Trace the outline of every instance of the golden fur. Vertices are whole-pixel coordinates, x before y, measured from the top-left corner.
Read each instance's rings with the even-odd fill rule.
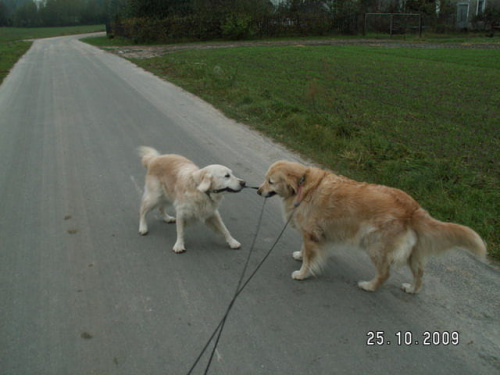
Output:
[[[367,291],[375,291],[388,279],[391,264],[396,263],[407,262],[414,276],[414,285],[403,283],[403,290],[408,293],[417,293],[422,286],[423,264],[425,256],[455,247],[465,248],[480,257],[485,257],[486,247],[479,235],[470,228],[457,224],[441,222],[433,218],[411,197],[401,190],[379,185],[358,182],[318,168],[308,167],[298,163],[285,161],[278,161],[271,166],[266,175],[266,181],[259,187],[258,194],[267,197],[277,194],[282,198],[284,213],[287,219],[293,214],[291,223],[303,236],[302,250],[293,254],[294,259],[303,261],[301,269],[292,274],[293,279],[302,280],[319,271],[326,257],[326,245],[346,243],[358,246],[366,250],[377,270],[376,276],[370,281],[362,281],[358,283],[359,287]]]
[[[176,222],[177,239],[172,251],[178,253],[185,252],[184,237],[184,227],[187,222],[194,219],[204,222],[215,231],[224,237],[231,248],[240,248],[241,244],[233,238],[224,224],[218,211],[222,198],[222,191],[239,192],[245,185],[245,181],[235,177],[230,169],[221,165],[210,165],[200,169],[191,161],[182,156],[173,154],[169,155],[161,155],[153,148],[142,146],[138,150],[143,166],[147,168],[144,191],[141,204],[139,231],[144,236],[148,231],[146,220],[147,213],[157,207],[163,216],[164,221],[171,223]],[[176,218],[166,214],[165,207],[170,204],[174,205],[176,212]]]

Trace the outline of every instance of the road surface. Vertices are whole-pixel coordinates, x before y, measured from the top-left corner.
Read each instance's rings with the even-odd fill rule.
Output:
[[[196,225],[187,231],[187,254],[174,255],[175,228],[150,215],[148,236],[138,235],[138,207],[145,173],[134,149],[146,144],[166,153],[180,153],[202,166],[213,163],[225,164],[252,185],[260,184],[269,165],[275,160],[299,158],[221,114],[203,101],[115,56],[80,42],[76,36],[37,40],[0,87],[0,375],[131,374],[186,374],[230,302],[252,241],[263,200],[251,190],[227,196],[220,211],[233,236],[243,244],[242,250],[232,250],[204,226]],[[289,229],[233,307],[210,369],[211,374],[471,374],[498,374],[500,370],[500,272],[458,251],[429,262],[421,295],[413,296],[401,292],[400,285],[411,278],[407,268],[395,270],[385,286],[373,295],[357,289],[357,281],[371,278],[374,270],[365,253],[340,250],[333,255],[321,277],[303,282],[293,281],[290,274],[300,266],[290,255],[300,247],[298,235]],[[252,269],[265,254],[283,226],[277,197],[266,202],[262,228],[249,264]],[[204,373],[206,354],[193,374]],[[452,332],[459,332],[458,345],[449,344]]]

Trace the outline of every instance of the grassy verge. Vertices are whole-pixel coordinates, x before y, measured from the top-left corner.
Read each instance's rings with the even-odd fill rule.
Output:
[[[3,80],[7,75],[12,67],[17,61],[30,47],[32,43],[30,42],[0,42],[0,85],[3,81]]]
[[[96,32],[105,31],[104,25],[88,25],[84,26],[58,27],[36,28],[25,28],[3,27],[0,28],[0,43],[14,41],[18,40],[33,39],[45,38],[58,36],[82,34]]]
[[[68,35],[96,32],[105,30],[103,25],[94,25],[92,26],[62,27],[52,28],[14,28],[0,27],[0,84],[12,67],[17,61],[30,47],[32,43],[22,40]]]
[[[409,192],[438,219],[469,225],[479,232],[488,243],[490,254],[500,260],[499,178],[500,174],[500,93],[498,89],[500,82],[500,50],[476,49],[416,49],[350,46],[346,47],[254,47],[217,50],[194,50],[151,59],[135,60],[137,64],[181,86],[212,103],[231,117],[251,125],[297,151],[330,168],[353,178],[397,187]]]
[[[347,35],[313,36],[315,37],[291,37],[255,39],[254,41],[260,42],[267,41],[286,41],[331,40],[351,40],[351,41],[367,39],[388,42],[400,42],[416,44],[428,43],[473,45],[490,44],[500,45],[500,38],[496,37],[485,37],[481,34],[475,34],[471,33],[467,34],[439,34],[425,33],[422,38],[415,35],[410,35],[394,36],[388,39],[387,34],[367,34],[366,36],[358,35],[351,36]],[[87,43],[100,47],[113,46],[136,46],[133,40],[122,37],[115,37],[111,39],[106,37],[94,37],[85,39]],[[226,40],[217,40],[210,43],[225,42],[229,42]],[[144,45],[159,45],[160,43],[151,42]],[[171,44],[187,44],[191,42],[179,43]],[[200,41],[192,41],[192,43],[200,43]],[[243,42],[249,42],[253,40],[246,40]]]

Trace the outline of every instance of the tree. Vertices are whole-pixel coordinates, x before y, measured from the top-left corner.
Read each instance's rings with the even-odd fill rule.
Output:
[[[435,0],[407,0],[406,5],[407,11],[412,11],[421,13],[427,15],[436,15],[438,10],[436,7],[437,6]]]
[[[43,7],[41,9],[41,17],[45,26],[69,26],[81,24],[81,17],[84,6],[83,0],[46,0]]]
[[[172,16],[184,16],[191,13],[191,0],[129,0],[126,9],[127,16],[134,17],[144,17],[158,19],[163,19]]]
[[[106,3],[111,2],[108,0],[0,0],[0,26],[10,22],[9,18],[12,14],[12,25],[22,27],[47,26],[69,26],[83,24],[93,24],[104,23],[106,19]],[[7,18],[5,22],[5,13]]]
[[[18,7],[15,11],[13,15],[13,25],[17,27],[32,27],[41,26],[41,22],[38,11],[38,7],[33,1],[29,1]]]
[[[105,23],[106,19],[106,13],[105,4],[100,0],[85,0],[83,4],[80,16],[80,20],[81,24],[96,24]]]
[[[8,24],[9,16],[7,5],[2,1],[0,1],[0,27],[9,25]]]

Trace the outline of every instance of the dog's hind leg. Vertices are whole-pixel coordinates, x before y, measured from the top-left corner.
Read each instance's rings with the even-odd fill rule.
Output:
[[[413,285],[408,283],[403,283],[402,286],[403,291],[410,294],[415,294],[419,292],[421,288],[422,284],[422,279],[424,271],[423,270],[423,264],[421,259],[418,254],[413,253],[408,260],[408,265],[410,268],[414,277],[414,281]]]
[[[390,276],[390,263],[387,258],[387,256],[383,255],[379,252],[372,252],[370,256],[377,270],[376,276],[370,281],[362,281],[358,282],[358,287],[366,291],[372,292],[377,290]]]
[[[142,198],[140,210],[139,233],[142,235],[148,234],[148,229],[146,219],[147,214],[152,210],[159,206],[161,202],[161,195],[162,195],[159,181],[157,179],[150,176],[146,176],[146,179],[143,193]]]
[[[219,212],[217,210],[212,216],[206,220],[206,224],[213,230],[217,233],[223,235],[225,239],[229,246],[233,249],[237,249],[241,247],[241,245],[238,241],[234,239],[227,228],[223,222]]]
[[[158,198],[148,193],[147,188],[143,195],[140,209],[139,232],[141,235],[145,235],[148,233],[148,229],[146,219],[146,215],[153,209],[158,206]]]
[[[357,286],[366,291],[375,291],[390,277],[390,267],[392,263],[399,264],[407,261],[416,242],[416,237],[414,232],[406,229],[402,223],[395,221],[388,221],[379,230],[371,232],[362,240],[362,246],[367,250],[370,257],[377,270],[376,276],[370,281],[360,281]]]

